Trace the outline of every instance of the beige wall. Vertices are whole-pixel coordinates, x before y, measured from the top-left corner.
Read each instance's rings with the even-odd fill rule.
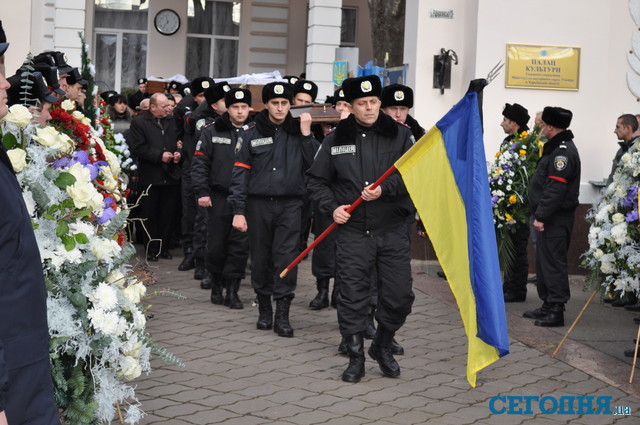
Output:
[[[4,10],[0,18],[10,46],[5,55],[5,71],[8,76],[14,75],[15,72],[22,64],[27,55],[31,50],[31,29],[30,25],[25,25],[25,22],[31,22],[31,14],[32,12],[31,1],[21,1],[17,2],[13,2],[11,6],[11,14]],[[40,53],[34,51],[33,54]]]
[[[165,0],[154,0],[149,2],[149,8],[147,70],[147,75],[166,78],[178,73],[185,74],[186,54],[187,14],[187,1]],[[166,8],[173,9],[180,15],[181,23],[179,30],[174,34],[170,36],[166,36],[161,34],[156,30],[153,22],[156,14],[161,10]]]
[[[528,108],[530,115],[548,105],[565,107],[573,111],[574,117],[571,127],[582,159],[581,203],[592,202],[597,193],[587,181],[602,179],[608,175],[617,146],[613,131],[616,119],[619,114],[640,112],[636,99],[628,92],[626,85],[626,73],[629,67],[625,56],[631,47],[631,38],[634,26],[628,11],[628,1],[624,0],[525,0],[519,1],[515,12],[513,0],[460,0],[456,1],[434,0],[407,0],[407,26],[416,33],[412,41],[408,38],[405,57],[412,55],[409,84],[414,84],[416,91],[415,114],[425,128],[431,127],[464,93],[471,78],[484,77],[499,59],[505,61],[506,43],[581,47],[580,88],[577,92],[547,90],[509,89],[504,87],[505,77],[504,68],[501,74],[484,92],[485,149],[488,157],[492,157],[504,135],[499,126],[503,104],[517,102]],[[452,89],[443,96],[431,87],[433,75],[433,56],[442,47],[452,48],[458,52],[461,64],[453,67]],[[454,9],[454,20],[428,18],[428,8]],[[477,14],[471,6],[471,2],[477,4]]]

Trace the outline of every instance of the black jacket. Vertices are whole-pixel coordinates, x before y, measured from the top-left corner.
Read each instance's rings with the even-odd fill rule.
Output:
[[[413,136],[416,141],[420,139],[426,132],[425,129],[421,127],[417,120],[414,119],[411,115],[407,115],[407,117],[405,121],[405,125],[407,125],[410,129]]]
[[[234,214],[245,214],[247,196],[276,197],[303,197],[306,193],[304,173],[310,166],[319,145],[313,135],[303,136],[300,131],[298,121],[293,119],[289,113],[282,125],[276,125],[269,120],[267,110],[263,110],[256,116],[254,124],[245,130],[245,134],[242,139],[242,143],[236,158],[228,200],[232,207]]]
[[[640,137],[636,137],[628,142],[622,141],[618,143],[620,147],[616,153],[613,161],[611,171],[608,177],[606,182],[607,186],[613,181],[613,176],[619,164],[621,158],[624,154],[628,152],[631,147],[640,139]]]
[[[573,141],[573,133],[569,130],[565,130],[545,143],[542,156],[538,162],[536,170],[532,178],[529,193],[529,204],[531,212],[539,222],[553,222],[555,214],[572,215],[579,203],[579,192],[581,169],[580,157]]]
[[[196,198],[211,196],[213,192],[219,192],[228,196],[232,174],[238,142],[242,143],[243,129],[234,127],[229,120],[228,112],[224,114],[213,123],[208,125],[203,128],[199,139],[196,145],[196,150],[191,164],[192,182]]]
[[[21,190],[3,146],[0,146],[0,412],[11,406],[5,406],[5,400],[12,387],[9,377],[9,371],[49,359],[49,337],[47,321],[46,292],[40,255],[30,218],[23,199]],[[41,410],[53,404],[53,400],[30,400],[35,411],[25,412],[12,412],[15,423],[21,423],[29,417],[36,418],[42,414]],[[25,379],[38,387],[40,379],[51,380],[50,376],[29,376],[26,371],[19,379]],[[13,398],[18,399],[21,394],[12,394]],[[15,382],[13,387],[19,387]]]
[[[308,173],[308,187],[311,199],[318,203],[321,212],[332,217],[334,210],[341,205],[352,204],[361,194],[364,187],[373,183],[403,155],[414,143],[413,135],[407,126],[397,122],[385,114],[380,113],[376,122],[371,127],[363,127],[357,124],[353,115],[339,122],[335,131],[326,136]],[[382,194],[380,198],[374,201],[364,202],[353,211],[348,222],[344,225],[369,234],[382,232],[386,229],[400,223],[406,223],[407,217],[413,213],[413,205],[400,175],[396,171],[381,184]]]
[[[184,132],[183,137],[184,149],[187,155],[186,160],[190,162],[193,157],[196,148],[196,144],[199,139],[200,133],[204,126],[211,123],[220,116],[211,107],[205,100],[192,111],[184,116]]]
[[[179,183],[181,174],[180,164],[162,162],[163,152],[181,152],[177,147],[178,136],[175,121],[172,116],[159,119],[155,118],[148,110],[134,118],[130,127],[127,141],[138,161],[139,184],[144,188],[150,184],[157,185],[171,185]]]

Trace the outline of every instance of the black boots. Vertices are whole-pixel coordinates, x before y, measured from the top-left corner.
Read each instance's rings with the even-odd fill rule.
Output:
[[[293,337],[294,331],[291,326],[289,320],[289,310],[292,299],[291,297],[287,297],[276,300],[276,310],[273,329],[279,336],[284,337]]]
[[[309,305],[312,310],[319,310],[324,308],[328,308],[329,304],[329,296],[328,291],[330,278],[317,278],[317,290],[318,292],[315,298],[311,301]]]
[[[394,336],[394,332],[388,330],[379,325],[375,336],[368,352],[371,358],[377,361],[381,371],[385,376],[392,377],[398,377],[401,373],[399,365],[394,358],[390,348],[390,346]]]
[[[364,334],[364,338],[369,339],[373,339],[375,335],[376,331],[374,320],[376,308],[376,304],[372,304],[369,308],[369,311],[366,322],[366,328]]]
[[[343,340],[345,343],[347,353],[349,357],[349,363],[342,375],[342,380],[346,382],[358,383],[365,374],[365,370],[364,366],[365,362],[364,351],[364,339],[363,334],[356,334],[354,335],[344,336]]]
[[[544,301],[541,307],[531,311],[527,311],[523,313],[523,317],[525,318],[532,319],[540,319],[544,317],[548,314],[550,307],[550,303],[545,302]]]
[[[211,283],[211,303],[217,305],[223,304],[223,297],[222,278],[220,274],[216,273],[210,275]]]
[[[547,327],[560,327],[564,326],[564,303],[550,303],[549,310],[545,317],[540,318],[534,322],[534,326]]]
[[[238,295],[239,288],[241,279],[237,278],[233,278],[231,279],[225,279],[224,283],[226,290],[226,295],[224,299],[224,305],[228,306],[231,309],[243,309],[243,304]]]
[[[183,271],[191,270],[191,269],[195,268],[195,260],[193,254],[193,248],[188,248],[186,249],[185,250],[185,256],[184,258],[178,267],[178,270]]]
[[[257,297],[258,298],[259,316],[257,323],[256,322],[257,329],[262,330],[268,330],[272,328],[273,324],[273,311],[271,301],[271,297],[268,295],[262,295],[258,294]]]
[[[205,269],[204,277],[201,281],[200,284],[200,288],[204,290],[208,290],[212,288],[212,278],[210,273],[206,270]]]
[[[194,275],[194,279],[197,280],[202,280],[205,276],[205,271],[204,262],[202,259],[198,258],[194,258],[194,268],[195,266]]]

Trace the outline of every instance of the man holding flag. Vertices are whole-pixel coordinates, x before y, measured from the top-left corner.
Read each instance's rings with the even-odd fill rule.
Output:
[[[336,280],[340,287],[337,306],[340,331],[346,341],[350,364],[341,376],[344,382],[359,382],[364,375],[364,336],[370,297],[371,273],[375,267],[378,277],[378,303],[376,317],[379,325],[368,354],[377,361],[384,376],[396,377],[400,375],[400,369],[389,347],[396,332],[404,323],[411,309],[414,298],[410,262],[410,243],[406,229],[407,218],[413,213],[413,206],[400,176],[396,172],[373,190],[369,187],[413,145],[414,139],[409,128],[380,112],[381,83],[377,76],[366,76],[346,81],[343,87],[346,101],[352,103],[353,113],[338,124],[335,131],[327,135],[308,173],[308,188],[312,199],[323,213],[331,216],[338,225],[336,247]],[[360,195],[365,203],[350,214],[346,209]]]

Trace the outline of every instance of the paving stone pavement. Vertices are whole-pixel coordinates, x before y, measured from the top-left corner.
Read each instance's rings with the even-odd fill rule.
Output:
[[[149,290],[171,289],[187,299],[164,295],[151,298],[153,318],[146,324],[155,341],[183,360],[186,367],[166,366],[155,358],[152,372],[137,379],[137,394],[147,415],[141,423],[158,425],[255,424],[327,424],[336,425],[381,424],[441,424],[446,425],[479,424],[639,424],[639,386],[619,384],[611,377],[590,374],[593,364],[572,364],[571,359],[551,359],[547,353],[561,335],[537,328],[509,312],[510,339],[510,354],[479,373],[477,388],[471,388],[465,377],[466,339],[458,312],[446,283],[420,266],[414,267],[414,287],[416,298],[412,313],[396,338],[405,348],[405,356],[396,356],[402,369],[401,377],[395,379],[383,377],[375,362],[367,357],[365,378],[358,384],[343,383],[339,377],[348,360],[336,352],[340,340],[335,309],[309,310],[308,303],[315,294],[315,282],[310,272],[310,260],[303,261],[299,267],[298,288],[291,309],[291,318],[295,333],[294,338],[280,338],[272,331],[256,330],[257,308],[250,305],[254,297],[248,278],[242,282],[240,296],[246,307],[241,311],[210,304],[208,291],[201,290],[192,273],[176,270],[181,258],[151,264],[159,282]],[[493,396],[612,396],[612,406],[628,406],[632,413],[626,416],[604,415],[543,414],[534,403],[533,414],[493,414],[488,405]],[[621,363],[627,374],[630,369],[626,363],[609,357],[603,361],[608,364]],[[538,350],[524,336],[547,343]],[[572,341],[574,351],[585,352],[584,346]]]

